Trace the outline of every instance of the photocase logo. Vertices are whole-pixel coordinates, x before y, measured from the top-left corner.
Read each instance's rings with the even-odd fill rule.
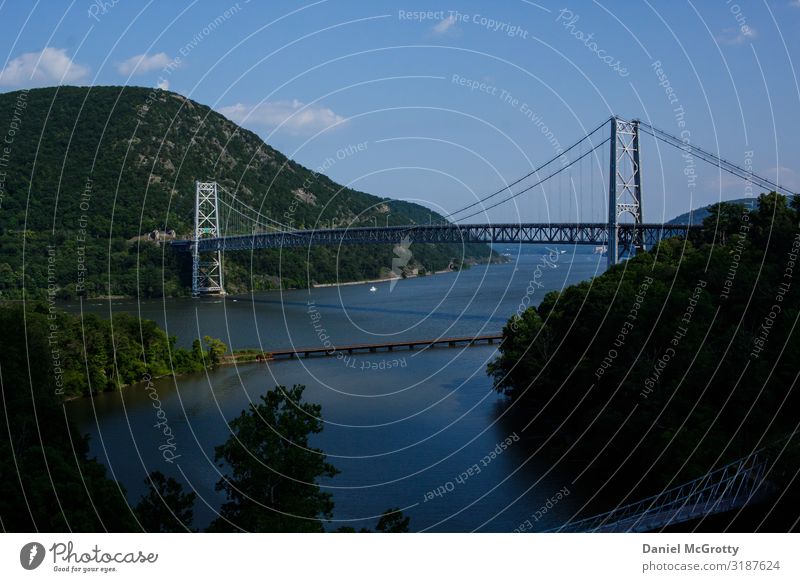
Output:
[[[20,562],[23,568],[27,570],[33,570],[40,566],[44,559],[46,552],[44,546],[37,542],[30,542],[23,546],[20,552]]]
[[[395,256],[392,260],[392,266],[391,271],[393,275],[393,278],[390,283],[389,290],[391,292],[399,279],[403,274],[403,268],[407,266],[413,255],[409,248],[412,243],[410,237],[407,236],[402,239],[400,244],[393,248]]]

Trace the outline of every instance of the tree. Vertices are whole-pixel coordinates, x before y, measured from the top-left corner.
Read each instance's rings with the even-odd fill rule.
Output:
[[[409,530],[410,518],[405,516],[399,508],[390,508],[382,514],[376,527],[376,531],[383,533],[407,533]]]
[[[209,360],[212,366],[217,366],[222,361],[222,357],[224,356],[228,349],[227,345],[219,339],[208,336],[204,336],[204,341],[207,347]]]
[[[409,533],[410,518],[405,516],[399,508],[389,508],[381,516],[376,526],[376,532],[381,533]],[[356,533],[356,529],[350,526],[341,526],[334,531],[337,533]],[[371,529],[361,528],[357,533],[373,533]]]
[[[136,525],[121,486],[107,477],[105,467],[89,457],[88,441],[65,416],[58,392],[62,387],[52,364],[52,346],[57,345],[65,351],[64,342],[50,344],[51,321],[44,313],[31,309],[24,315],[21,306],[0,306],[0,327],[3,331],[3,347],[0,353],[0,431],[7,436],[0,441],[0,516],[3,531],[40,531],[61,532],[134,531]]]
[[[718,243],[724,245],[730,241],[731,237],[740,234],[743,221],[743,216],[750,210],[743,204],[725,202],[721,202],[708,207],[709,214],[703,219],[703,235],[707,238],[707,242],[713,242],[715,236]]]
[[[753,217],[753,231],[751,237],[755,246],[765,252],[782,252],[791,245],[791,240],[795,236],[797,215],[795,211],[790,208],[786,197],[774,192],[761,194],[758,199],[758,205]]]
[[[210,531],[296,532],[323,532],[323,520],[332,518],[333,503],[331,494],[322,491],[317,483],[319,477],[334,477],[338,472],[334,466],[326,462],[323,451],[308,446],[309,435],[320,433],[323,427],[321,419],[321,406],[302,402],[304,386],[296,385],[289,389],[279,386],[263,395],[260,403],[251,405],[230,423],[231,437],[215,450],[215,460],[226,473],[216,486],[217,490],[225,492],[228,501],[221,508],[220,516],[211,526]]]
[[[174,479],[166,476],[158,471],[153,471],[144,481],[149,488],[149,492],[143,496],[135,508],[135,512],[141,526],[146,532],[171,533],[192,531],[191,526],[193,519],[193,507],[197,496],[195,492],[184,493],[182,485]]]

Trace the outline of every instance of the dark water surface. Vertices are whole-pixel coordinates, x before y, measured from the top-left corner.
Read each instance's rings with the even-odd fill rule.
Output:
[[[503,417],[504,400],[493,391],[485,367],[495,354],[494,345],[354,355],[349,359],[320,358],[226,367],[204,374],[157,380],[152,384],[174,436],[176,460],[168,464],[159,450],[165,443],[150,393],[142,385],[69,403],[69,414],[90,437],[92,451],[126,487],[133,502],[144,492],[143,478],[154,469],[177,477],[198,493],[195,524],[202,526],[212,519],[222,499],[213,487],[221,475],[213,460],[213,448],[229,437],[228,421],[275,384],[306,384],[305,399],[322,405],[325,428],[312,441],[342,473],[323,484],[335,497],[335,526],[374,527],[376,516],[389,507],[402,507],[411,518],[412,529],[439,531],[512,531],[569,482],[537,457],[529,461],[520,440],[503,449],[496,446],[515,433]],[[357,285],[220,298],[83,303],[82,311],[103,314],[129,312],[158,322],[184,346],[205,335],[219,337],[234,349],[260,347],[266,351],[294,346],[322,347],[327,340],[335,345],[497,333],[512,314],[528,303],[538,304],[546,292],[598,275],[606,263],[590,249],[527,247],[498,249],[512,254],[509,264],[475,267],[465,271],[387,283]],[[580,494],[572,494],[548,511],[533,529],[545,529],[559,524],[580,506]]]

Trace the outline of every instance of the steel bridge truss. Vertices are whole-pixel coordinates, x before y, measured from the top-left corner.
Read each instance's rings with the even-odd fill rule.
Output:
[[[642,197],[640,155],[639,122],[613,117],[610,121],[611,134],[610,145],[609,200],[608,229],[613,235],[609,236],[608,249],[608,265],[615,264],[623,253],[630,255],[645,248],[645,240],[640,236],[644,232],[640,230],[632,230],[633,237],[625,238],[624,233],[620,232],[620,219],[629,218],[636,225],[642,225]]]
[[[319,230],[306,230],[196,239],[193,251],[197,254],[230,251],[307,247],[317,245],[330,245],[397,244],[407,239],[415,243],[448,243],[567,244],[609,246],[609,225],[605,223],[576,224],[572,223],[512,223],[504,224],[411,225],[405,226],[344,228]],[[694,227],[687,225],[625,223],[616,225],[615,231],[621,248],[651,248],[663,239],[685,235]],[[185,241],[178,241],[176,246],[185,245]]]
[[[200,243],[204,241],[218,239],[222,234],[219,225],[219,212],[217,182],[196,182],[195,222],[194,235],[191,247],[193,260],[192,283],[192,292],[194,296],[211,293],[224,294],[224,288],[222,254],[220,249],[206,248]]]

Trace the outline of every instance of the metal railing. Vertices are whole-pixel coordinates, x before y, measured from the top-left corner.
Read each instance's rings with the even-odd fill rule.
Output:
[[[742,507],[760,499],[766,489],[765,476],[768,460],[761,450],[710,472],[694,480],[633,503],[587,518],[570,522],[548,531],[559,532],[643,532]]]

